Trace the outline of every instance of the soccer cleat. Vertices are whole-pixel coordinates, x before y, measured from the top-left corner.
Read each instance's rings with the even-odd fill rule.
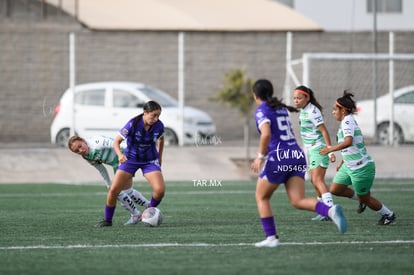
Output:
[[[141,221],[141,215],[137,216],[131,216],[129,220],[128,221],[123,224],[125,225],[135,225]]]
[[[112,221],[103,220],[101,221],[97,224],[96,223],[95,227],[105,227],[112,226]]]
[[[276,247],[280,245],[279,239],[274,237],[269,237],[264,240],[260,242],[255,243],[255,247],[267,247],[271,248]]]
[[[396,219],[395,213],[391,214],[393,215],[383,215],[380,220],[379,220],[377,224],[380,225],[388,225],[394,222]]]
[[[347,221],[343,213],[342,207],[339,205],[334,205],[329,209],[328,214],[332,221],[334,222],[338,229],[341,233],[345,233],[347,230]]]
[[[357,213],[360,214],[364,212],[367,206],[363,203],[360,202],[358,207],[357,209]]]
[[[326,216],[320,215],[319,214],[313,218],[311,219],[314,221],[328,221],[330,220],[329,217],[324,217]]]

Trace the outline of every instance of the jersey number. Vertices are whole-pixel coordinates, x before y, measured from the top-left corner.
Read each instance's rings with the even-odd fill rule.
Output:
[[[280,137],[280,139],[284,141],[291,140],[295,138],[292,129],[291,122],[289,118],[284,116],[278,116],[277,119],[278,128],[281,132]]]

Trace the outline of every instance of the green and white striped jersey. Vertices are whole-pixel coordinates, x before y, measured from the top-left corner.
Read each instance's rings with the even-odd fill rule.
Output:
[[[322,133],[317,127],[324,124],[323,116],[320,110],[316,106],[309,102],[304,108],[300,110],[299,120],[300,128],[300,132],[303,144],[307,150],[318,147],[322,145],[325,146],[325,141],[323,137]]]
[[[349,169],[354,170],[358,169],[364,166],[369,162],[373,161],[371,157],[367,153],[367,151],[365,147],[364,140],[361,130],[359,127],[352,114],[348,114],[341,122],[340,127],[337,134],[338,143],[342,143],[345,137],[350,136],[353,138],[352,145],[342,150],[341,151],[342,156],[345,163]]]
[[[101,136],[96,136],[85,140],[89,148],[89,154],[85,158],[91,162],[95,162],[97,164],[106,164],[112,166],[113,168],[117,168],[119,163],[118,162],[118,157],[115,152],[113,148],[113,144],[114,140],[112,138]]]
[[[118,167],[119,163],[118,156],[113,148],[113,144],[114,140],[111,138],[103,136],[95,136],[85,140],[87,145],[89,148],[89,154],[83,158],[86,160],[97,169],[103,178],[108,188],[111,184],[111,180],[107,171],[103,164],[107,164],[113,168],[113,172],[115,173]],[[124,151],[124,144],[121,144],[121,150]]]

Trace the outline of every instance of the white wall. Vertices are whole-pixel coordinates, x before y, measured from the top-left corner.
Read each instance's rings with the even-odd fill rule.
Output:
[[[318,24],[326,31],[368,31],[373,29],[373,17],[372,13],[367,13],[367,0],[294,0],[294,9],[313,20]],[[414,0],[402,0],[402,5],[403,9],[402,13],[390,14],[392,13],[377,13],[377,27],[378,31],[414,31]]]

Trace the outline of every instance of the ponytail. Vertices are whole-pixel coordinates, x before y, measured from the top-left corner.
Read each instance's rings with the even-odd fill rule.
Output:
[[[355,96],[351,93],[347,91],[349,90],[345,90],[342,97],[338,98],[335,103],[338,107],[345,109],[348,113],[355,113],[356,111],[356,104],[354,100],[352,98]]]
[[[286,108],[291,112],[298,112],[298,111],[295,107],[289,106],[285,104],[280,100],[276,97],[273,97],[273,86],[271,82],[269,80],[265,79],[259,79],[254,83],[253,88],[253,92],[256,96],[258,98],[262,100],[267,102],[268,106],[274,109]]]

